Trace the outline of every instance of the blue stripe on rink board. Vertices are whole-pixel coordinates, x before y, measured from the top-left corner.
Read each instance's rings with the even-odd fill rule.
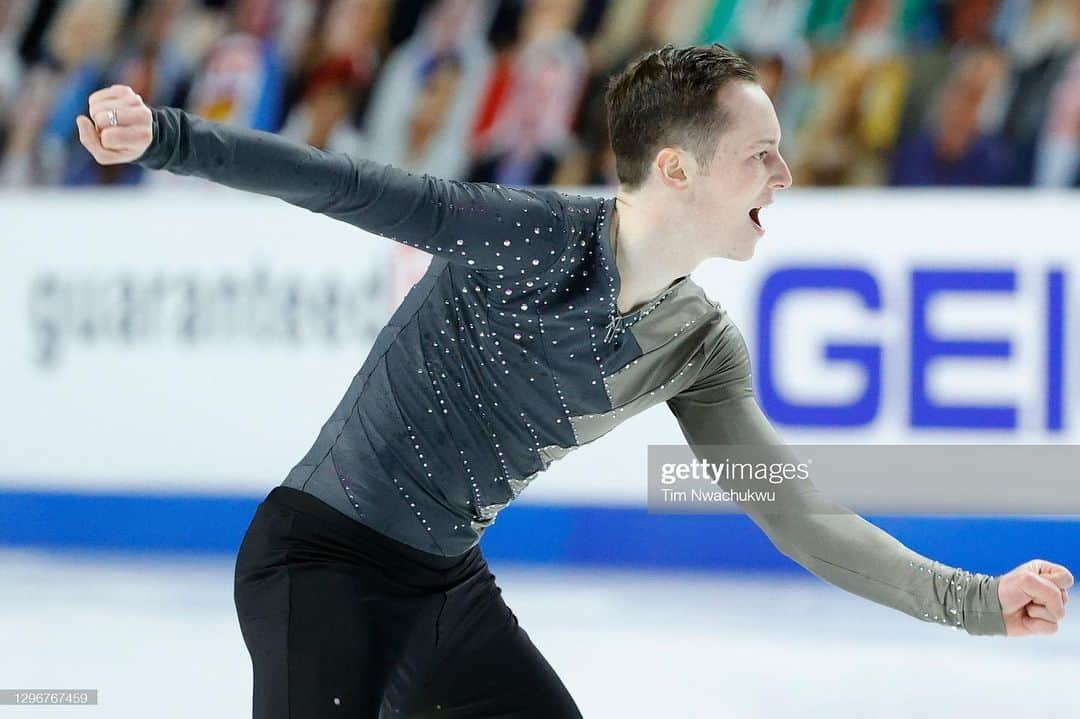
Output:
[[[651,515],[639,508],[518,504],[504,511],[482,541],[485,553],[492,561],[521,561],[535,563],[661,569],[804,571],[777,551],[753,522],[743,515]],[[235,553],[261,497],[173,496],[0,490],[0,546],[152,552]],[[1080,517],[953,517],[866,515],[870,520],[916,551],[941,562],[982,572],[1001,573],[1031,558],[1045,558],[1080,570]]]

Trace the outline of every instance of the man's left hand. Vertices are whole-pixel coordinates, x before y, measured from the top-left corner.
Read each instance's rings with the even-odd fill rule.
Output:
[[[1034,559],[1023,564],[1000,577],[998,592],[1007,636],[1020,636],[1040,634],[1053,634],[1057,632],[1059,622],[1065,617],[1065,606],[1068,602],[1068,589],[1073,583],[1073,576],[1066,567],[1039,559]]]

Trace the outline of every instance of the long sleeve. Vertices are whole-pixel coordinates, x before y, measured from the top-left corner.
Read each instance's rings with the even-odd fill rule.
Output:
[[[1005,635],[1005,628],[998,595],[998,578],[950,567],[915,553],[886,532],[824,496],[810,481],[801,479],[768,486],[775,491],[774,501],[748,501],[739,505],[766,534],[781,552],[824,580],[853,593],[922,620],[963,628],[972,635]],[[668,402],[697,458],[720,464],[725,458],[723,447],[754,445],[771,462],[798,462],[791,450],[785,447],[756,403],[751,387],[749,362],[743,338],[725,315],[723,321],[727,323],[696,382]],[[732,482],[720,482],[727,489],[736,489]]]
[[[487,183],[470,183],[414,174],[390,165],[326,151],[270,133],[216,123],[172,107],[154,107],[152,143],[136,163],[150,169],[163,169],[175,174],[196,176],[238,189],[268,195],[408,245],[471,269],[496,273],[507,279],[538,275],[558,260],[570,240],[561,194],[548,189],[515,189]]]

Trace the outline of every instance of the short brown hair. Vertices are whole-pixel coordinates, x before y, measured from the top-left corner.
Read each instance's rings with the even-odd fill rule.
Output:
[[[606,96],[609,133],[620,183],[630,188],[636,188],[644,182],[655,154],[661,147],[677,144],[686,147],[703,166],[707,166],[720,134],[729,124],[729,113],[716,104],[716,94],[721,87],[734,80],[759,83],[758,73],[750,62],[720,44],[677,48],[669,44],[643,56],[609,81]]]

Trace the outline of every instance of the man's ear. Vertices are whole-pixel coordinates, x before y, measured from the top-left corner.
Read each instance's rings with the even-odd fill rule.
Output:
[[[689,177],[695,170],[694,161],[690,154],[680,148],[664,147],[657,154],[655,161],[660,181],[664,185],[676,189],[684,189],[688,183]]]

